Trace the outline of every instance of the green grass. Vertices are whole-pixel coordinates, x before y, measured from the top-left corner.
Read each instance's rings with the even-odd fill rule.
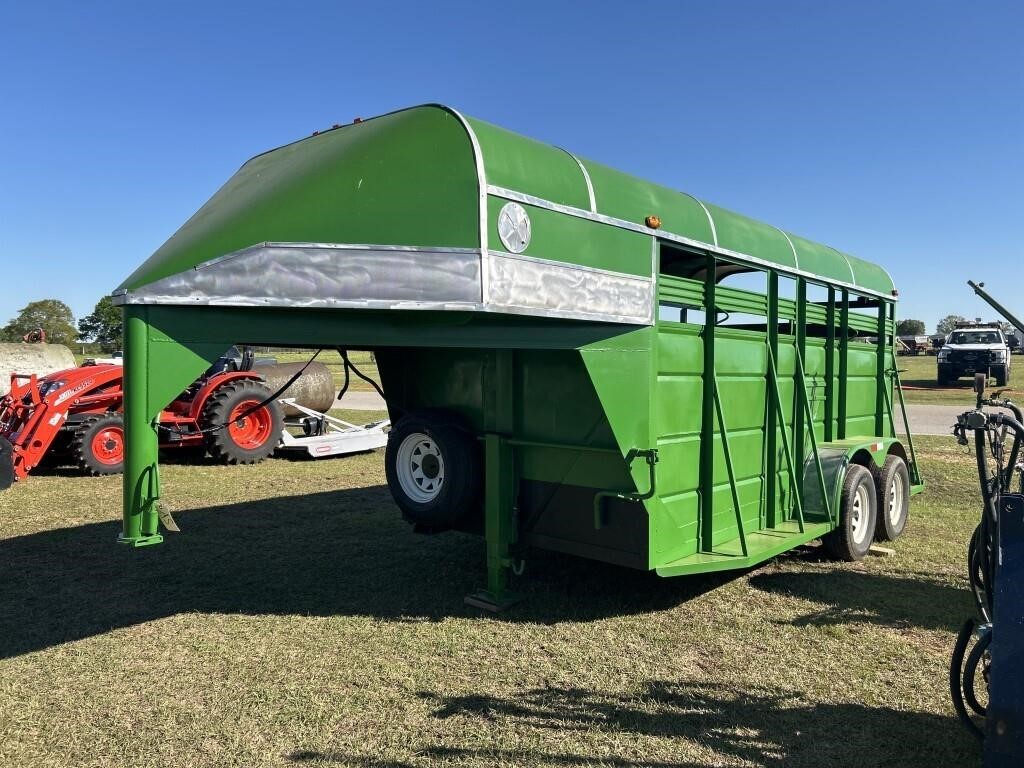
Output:
[[[967,539],[978,515],[970,458],[949,438],[918,439],[929,491],[915,499],[911,523],[894,556],[843,565],[823,560],[815,548],[802,549],[749,572],[668,580],[571,557],[537,553],[516,583],[527,599],[508,614],[492,617],[463,606],[462,597],[482,585],[483,542],[462,534],[417,536],[399,517],[384,486],[380,453],[317,461],[270,460],[259,466],[165,466],[163,493],[182,530],[159,547],[135,551],[117,546],[120,479],[42,473],[0,495],[0,765],[23,766],[705,766],[977,766],[979,748],[955,721],[946,690],[946,666],[955,631],[972,610],[963,567]]]
[[[969,408],[974,403],[973,386],[973,377],[964,377],[954,384],[940,387],[937,382],[936,356],[918,355],[920,356],[899,356],[897,360],[906,403],[962,405]],[[1010,380],[1006,389],[1006,396],[1018,402],[1024,401],[1024,357],[1013,355]],[[994,390],[994,378],[989,382]]]

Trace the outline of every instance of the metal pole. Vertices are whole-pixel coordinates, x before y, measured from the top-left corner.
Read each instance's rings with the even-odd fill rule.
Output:
[[[967,283],[975,292],[980,297],[998,312],[1016,328],[1024,332],[1024,323],[1011,313],[984,290],[983,289],[983,284],[977,284],[968,279]]]
[[[155,425],[148,412],[148,383],[149,353],[147,311],[144,306],[128,305],[124,307],[124,374],[123,379],[124,401],[123,414],[125,438],[125,454],[123,484],[123,526],[119,542],[136,547],[158,544],[163,540],[159,527],[157,503],[159,496],[158,459],[158,440]]]

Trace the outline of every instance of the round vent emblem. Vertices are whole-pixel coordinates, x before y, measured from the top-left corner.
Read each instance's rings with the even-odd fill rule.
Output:
[[[528,214],[522,206],[514,202],[508,202],[502,208],[498,217],[498,231],[501,241],[507,250],[513,253],[521,253],[527,248],[531,239],[531,224]]]

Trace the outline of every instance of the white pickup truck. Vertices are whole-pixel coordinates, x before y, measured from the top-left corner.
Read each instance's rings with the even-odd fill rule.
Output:
[[[937,380],[940,385],[949,384],[964,376],[972,376],[979,372],[984,372],[995,379],[998,387],[1006,386],[1010,376],[1011,362],[1010,349],[1002,329],[996,325],[981,325],[954,329],[947,337],[937,356]]]

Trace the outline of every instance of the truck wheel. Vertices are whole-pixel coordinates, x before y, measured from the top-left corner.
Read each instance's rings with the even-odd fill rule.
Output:
[[[867,553],[872,543],[875,531],[876,509],[876,494],[875,485],[870,472],[860,465],[850,464],[847,469],[842,491],[838,527],[822,538],[823,545],[835,558],[847,561],[856,561],[862,559]]]
[[[124,434],[123,421],[120,414],[109,413],[103,415],[89,417],[83,420],[76,430],[72,439],[71,452],[74,463],[83,471],[94,476],[118,474],[123,471],[124,453]]]
[[[1006,366],[992,367],[992,374],[995,379],[997,387],[1006,387],[1008,380],[1008,371]]]
[[[228,464],[248,464],[257,463],[268,457],[278,445],[283,427],[283,418],[280,406],[276,403],[266,404],[251,413],[247,412],[271,395],[271,390],[260,382],[252,379],[232,380],[213,391],[204,407],[201,422],[202,428],[220,427],[206,435],[207,450],[216,461]]]
[[[886,459],[882,467],[873,473],[877,492],[877,518],[875,538],[881,541],[892,541],[903,533],[909,513],[910,495],[910,480],[908,468],[903,459],[898,456],[890,455]]]
[[[481,484],[478,454],[473,438],[456,425],[456,417],[441,411],[429,411],[404,416],[394,426],[389,434],[385,455],[385,469],[388,485],[394,499],[406,519],[422,530],[437,531],[451,528],[476,508]]]

